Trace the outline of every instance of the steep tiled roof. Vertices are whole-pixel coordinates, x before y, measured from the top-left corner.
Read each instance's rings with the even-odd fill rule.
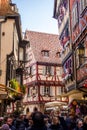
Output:
[[[60,44],[58,39],[58,35],[45,33],[38,32],[32,31],[26,31],[26,36],[30,42],[30,45],[34,54],[35,60],[38,62],[45,62],[50,63],[59,64],[61,63],[61,59],[55,54],[60,51],[61,47],[60,49]],[[41,50],[42,51],[44,50],[48,50],[49,52],[49,57],[44,56],[41,54]]]

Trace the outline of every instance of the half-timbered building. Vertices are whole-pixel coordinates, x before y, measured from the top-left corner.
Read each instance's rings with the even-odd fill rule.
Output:
[[[58,101],[65,102],[65,99],[66,101],[68,100],[63,97],[58,96],[61,95],[61,91],[64,91],[64,85],[62,81],[62,70],[60,54],[60,47],[58,39],[58,35],[44,33],[31,31],[26,31],[25,34],[25,39],[29,40],[29,43],[27,47],[26,48],[26,62],[24,74],[24,84],[28,85],[27,86],[26,94],[24,99],[23,101],[25,106],[25,112],[26,112],[28,108],[31,112],[35,106],[38,107],[39,110],[43,111],[45,106],[45,103],[50,102]]]
[[[0,116],[4,116],[2,115],[6,113],[4,112],[10,113],[16,110],[16,103],[14,103],[13,104],[12,99],[14,99],[11,94],[16,91],[19,95],[19,92],[15,89],[19,87],[17,86],[14,90],[13,84],[11,87],[10,81],[13,79],[17,80],[20,83],[18,84],[22,84],[22,73],[22,68],[19,62],[20,59],[19,54],[19,53],[24,51],[24,48],[26,41],[23,40],[21,27],[21,23],[20,16],[18,12],[18,8],[17,8],[16,4],[12,3],[11,0],[0,0]],[[21,71],[21,72],[19,72],[19,68]],[[21,56],[24,57],[24,55]],[[23,58],[22,59],[23,61]]]
[[[74,107],[70,108],[70,110],[71,112],[75,114],[76,113],[77,103],[79,107],[80,109],[80,105],[86,109],[87,107],[86,103],[85,105],[85,101],[87,98],[87,74],[86,70],[87,56],[87,18],[87,0],[54,0],[54,18],[57,19],[58,23],[59,35],[60,42],[62,46],[62,64],[64,72],[63,77],[65,84],[65,86],[67,91],[68,92],[64,94],[69,96],[69,103]],[[76,100],[78,101],[76,103],[76,101],[74,102],[72,101]],[[81,113],[83,114],[82,110]],[[79,103],[82,102],[81,104]],[[87,114],[87,111],[86,112]]]

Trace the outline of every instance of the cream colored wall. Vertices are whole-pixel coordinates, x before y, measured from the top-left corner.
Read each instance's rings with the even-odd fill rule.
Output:
[[[0,79],[0,83],[3,84],[5,84],[6,80],[6,63],[7,61],[6,62],[7,55],[8,55],[12,52],[13,46],[13,31],[14,27],[13,29],[14,25],[13,27],[14,21],[15,20],[9,19],[11,20],[7,19],[7,21],[3,23],[2,22],[1,29],[1,66],[2,74]],[[5,35],[2,34],[5,33]]]

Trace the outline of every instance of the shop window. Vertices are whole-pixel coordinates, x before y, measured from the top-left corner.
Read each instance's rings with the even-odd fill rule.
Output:
[[[78,3],[76,2],[73,8],[72,13],[72,28],[74,29],[76,26],[78,22]]]

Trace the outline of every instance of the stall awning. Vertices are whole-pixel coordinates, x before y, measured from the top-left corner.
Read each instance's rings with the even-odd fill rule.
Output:
[[[50,108],[48,107],[53,107],[60,106],[58,107],[65,105],[63,106],[67,106],[67,103],[66,102],[58,101],[52,101],[54,102],[49,102],[45,104],[45,108],[46,107]]]

